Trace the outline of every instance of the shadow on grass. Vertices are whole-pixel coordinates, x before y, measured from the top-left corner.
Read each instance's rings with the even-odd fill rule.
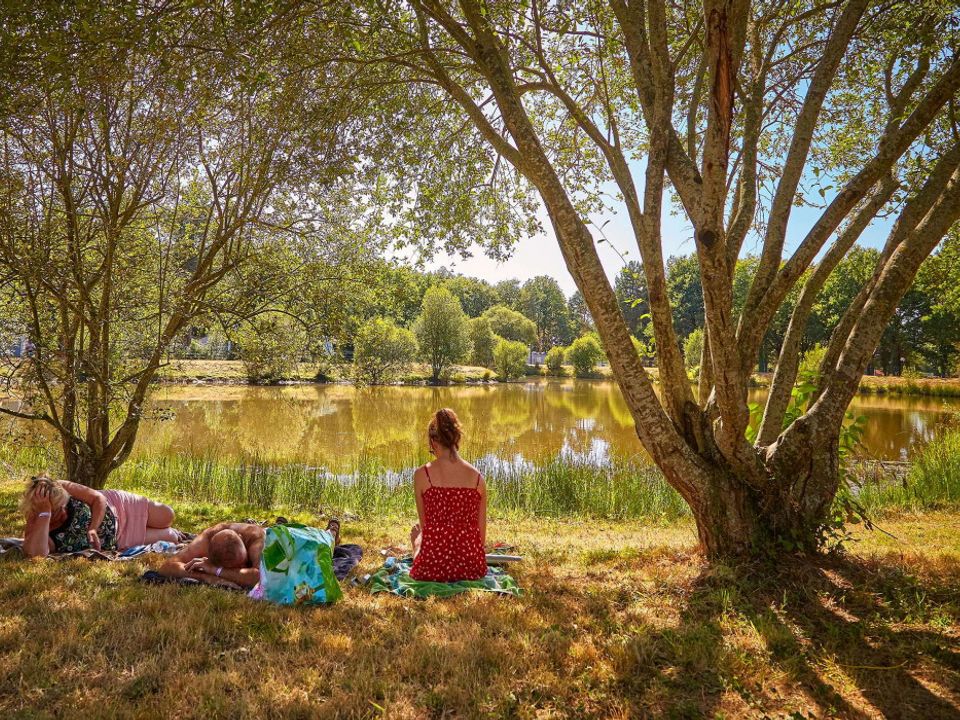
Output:
[[[676,626],[656,631],[644,630],[631,640],[635,662],[620,679],[627,696],[640,699],[659,689],[667,717],[727,717],[755,714],[759,717],[924,718],[960,718],[960,651],[956,642],[960,620],[960,566],[950,559],[926,570],[922,581],[890,557],[882,561],[830,556],[810,562],[794,561],[776,567],[705,567],[691,584]]]
[[[32,563],[0,557],[0,717],[57,712],[65,705],[94,716],[261,717],[557,717],[780,718],[960,718],[960,563],[954,558],[828,558],[769,567],[706,565],[695,555],[662,546],[642,549],[603,539],[581,551],[566,550],[571,541],[554,527],[516,572],[526,592],[522,598],[475,596],[419,602],[376,596],[348,586],[344,601],[334,608],[276,608],[217,590],[145,586],[137,582],[143,563]],[[378,522],[347,526],[368,553],[360,573],[371,571],[381,560],[372,549],[389,543],[391,536]],[[196,528],[236,511],[196,505],[181,515],[187,527]],[[0,491],[0,527],[16,528],[15,490]]]

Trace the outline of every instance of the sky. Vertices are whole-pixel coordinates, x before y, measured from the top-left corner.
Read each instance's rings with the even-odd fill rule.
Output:
[[[437,256],[427,267],[430,271],[444,267],[461,274],[485,279],[493,283],[507,279],[516,278],[522,281],[540,275],[548,275],[556,279],[563,290],[569,297],[577,288],[567,268],[545,212],[541,210],[539,217],[546,233],[537,236],[521,238],[516,244],[511,258],[503,263],[487,258],[479,248],[469,260]],[[610,212],[591,218],[591,230],[596,238],[601,237],[598,227],[609,242],[598,244],[598,253],[611,281],[627,261],[640,259],[625,206],[620,202],[611,201]],[[665,259],[673,255],[687,255],[695,251],[692,228],[683,212],[677,212],[665,203],[662,221],[663,253]],[[785,256],[789,254],[798,244],[820,214],[822,210],[805,208],[794,208],[788,229]],[[890,225],[889,221],[877,220],[862,235],[859,244],[878,248],[883,244]],[[759,239],[750,235],[744,244],[742,255],[760,253]],[[827,200],[833,199],[828,192]]]
[[[511,258],[504,262],[498,262],[485,256],[481,250],[476,250],[471,258],[464,260],[459,258],[437,257],[428,265],[428,269],[435,270],[444,267],[461,274],[485,279],[493,283],[507,279],[516,278],[523,281],[539,275],[548,275],[556,279],[562,289],[568,296],[576,290],[575,283],[566,266],[545,210],[541,209],[539,218],[545,232],[538,236],[521,238],[516,244]],[[610,212],[591,217],[590,229],[595,238],[606,237],[607,242],[598,243],[598,253],[611,281],[626,262],[640,259],[626,209],[622,202],[612,202]],[[695,250],[692,229],[684,216],[672,215],[665,211],[663,218],[663,245],[665,258],[674,255],[687,255]]]

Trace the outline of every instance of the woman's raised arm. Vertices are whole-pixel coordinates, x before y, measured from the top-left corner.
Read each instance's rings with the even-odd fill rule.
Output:
[[[107,499],[101,492],[83,485],[63,480],[62,486],[70,496],[83,502],[91,507],[91,517],[87,532],[87,537],[91,547],[97,550],[101,550],[101,542],[97,531],[106,514],[107,506]]]
[[[51,551],[52,542],[49,537],[50,521],[52,513],[52,505],[49,498],[45,495],[33,492],[31,507],[26,516],[26,526],[24,537],[23,552],[28,557],[46,557]]]

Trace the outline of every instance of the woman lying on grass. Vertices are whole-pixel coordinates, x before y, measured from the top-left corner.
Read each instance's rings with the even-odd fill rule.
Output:
[[[486,517],[486,486],[478,470],[459,456],[458,450],[462,435],[462,429],[455,413],[447,408],[436,412],[428,427],[428,442],[435,459],[416,471],[414,477],[415,497],[420,523],[411,530],[411,540],[414,550],[414,562],[409,575],[414,579],[441,582],[482,579],[487,573],[485,553]]]
[[[182,536],[179,531],[171,528],[175,513],[170,507],[136,494],[115,490],[98,491],[77,483],[53,480],[45,474],[30,478],[19,507],[26,518],[26,526],[23,550],[28,557],[44,557],[53,552],[74,552],[88,549],[101,550],[123,550],[133,546],[161,541],[179,542]]]

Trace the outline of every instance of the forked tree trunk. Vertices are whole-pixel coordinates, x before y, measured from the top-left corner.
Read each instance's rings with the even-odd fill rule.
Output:
[[[81,484],[98,490],[104,488],[108,477],[110,464],[103,461],[80,448],[71,440],[65,438],[62,442],[65,464],[65,480]]]
[[[838,485],[838,444],[822,426],[812,429],[802,423],[797,432],[789,434],[764,462],[766,476],[762,482],[734,473],[721,457],[703,458],[706,468],[693,469],[681,465],[659,464],[667,480],[675,489],[692,485],[697,488],[695,497],[687,499],[696,524],[698,537],[703,552],[710,558],[771,556],[786,551],[815,551],[819,545],[821,530],[831,508]]]

